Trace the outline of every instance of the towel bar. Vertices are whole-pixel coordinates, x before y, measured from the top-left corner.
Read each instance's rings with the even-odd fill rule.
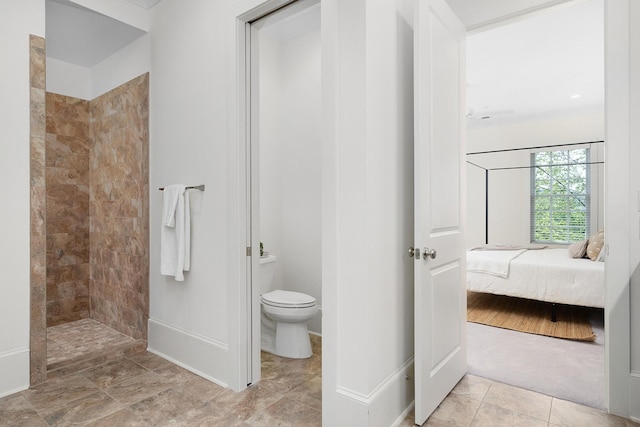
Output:
[[[199,185],[195,186],[188,186],[184,188],[186,189],[194,189],[202,191],[205,191],[205,185]],[[164,187],[162,187],[158,189],[161,191],[162,191],[166,188]]]

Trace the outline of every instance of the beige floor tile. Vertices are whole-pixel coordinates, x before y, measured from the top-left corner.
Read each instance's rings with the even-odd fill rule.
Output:
[[[105,392],[111,396],[117,401],[123,404],[130,405],[141,401],[147,398],[155,395],[174,386],[168,380],[153,372],[147,372],[132,378],[121,382],[105,389]]]
[[[137,415],[133,414],[129,408],[125,408],[104,417],[88,423],[84,427],[113,427],[117,426],[136,427],[151,427],[150,423],[138,417]]]
[[[548,422],[551,408],[551,397],[505,384],[493,382],[484,398],[484,402],[539,419]]]
[[[46,427],[47,423],[42,418],[21,394],[15,394],[0,399],[0,424],[9,426],[22,427]]]
[[[181,390],[172,389],[168,389],[141,401],[130,406],[130,409],[137,417],[145,420],[153,425],[162,426],[175,419],[186,412],[202,405],[202,401],[187,393]]]
[[[68,403],[99,391],[98,387],[83,376],[79,374],[74,374],[37,385],[21,393],[34,408],[37,412],[50,412],[59,409]]]
[[[120,355],[117,360],[52,380],[26,391],[0,399],[0,425],[39,427],[77,425],[92,427],[120,426],[145,427],[156,425],[172,427],[231,427],[274,426],[321,427],[322,392],[320,344],[319,337],[311,337],[315,355],[308,359],[286,359],[264,353],[262,357],[263,367],[263,381],[239,393],[214,384],[147,351],[128,356]],[[602,426],[639,427],[636,423],[586,407],[467,374],[426,422],[426,426],[546,426],[549,419],[551,426]],[[413,427],[413,409],[399,427]]]
[[[172,363],[165,359],[152,353],[145,351],[128,356],[129,359],[137,363],[150,370],[154,370],[159,369],[163,367],[173,365]]]
[[[191,409],[171,420],[166,423],[167,427],[218,427],[249,427],[247,423],[238,419],[230,414],[218,403],[214,401],[210,401]]]
[[[140,365],[128,359],[119,359],[91,369],[87,370],[82,373],[85,377],[102,389],[104,389],[147,372],[149,371]]]
[[[426,425],[430,426],[447,425],[470,426],[476,412],[480,406],[481,401],[463,395],[453,394],[448,395],[445,399],[436,409],[427,421]]]
[[[213,382],[203,378],[187,370],[176,365],[170,365],[153,371],[162,376],[176,386],[189,393],[203,402],[213,399],[218,394],[222,392],[225,388]]]
[[[287,397],[283,397],[268,407],[264,413],[255,413],[246,421],[250,424],[259,425],[281,425],[285,426],[289,425],[294,426],[316,427],[321,427],[321,411],[310,406]],[[254,421],[256,417],[266,414],[270,419],[268,424],[261,423],[257,424]]]
[[[119,345],[136,342],[134,339],[111,328],[93,319],[87,318],[47,328],[47,365],[59,364],[67,360],[72,360],[87,354],[108,350]]]
[[[559,426],[571,427],[592,426],[607,427],[611,426],[622,427],[626,426],[626,420],[620,417],[615,416],[599,410],[563,400],[557,399],[553,399],[550,419],[550,423]]]
[[[485,396],[491,385],[492,381],[481,377],[467,374],[460,381],[452,391],[453,394],[462,395],[481,401]]]
[[[250,387],[239,393],[233,392],[232,390],[226,389],[215,397],[215,401],[225,407],[229,413],[239,420],[246,420],[256,413],[263,412],[269,406],[284,396],[275,393],[270,389],[264,387],[259,383]]]
[[[44,415],[45,421],[52,427],[62,426],[83,425],[87,423],[98,419],[115,412],[121,409],[121,405],[103,392],[99,391],[91,395],[76,400],[65,405],[60,409],[54,411]]]
[[[547,427],[547,422],[527,415],[487,403],[482,403],[471,425],[473,427],[501,427],[499,426],[510,427],[514,426],[523,427]]]
[[[306,404],[320,411],[322,410],[322,381],[321,377],[315,376],[304,382],[287,394],[288,397],[299,402]]]

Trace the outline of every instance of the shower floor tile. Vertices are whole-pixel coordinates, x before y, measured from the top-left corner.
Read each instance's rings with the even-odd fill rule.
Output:
[[[67,323],[47,328],[47,364],[49,367],[62,364],[62,363],[97,354],[114,349],[114,348],[136,343],[136,340],[109,327],[93,319],[83,319],[76,321]]]

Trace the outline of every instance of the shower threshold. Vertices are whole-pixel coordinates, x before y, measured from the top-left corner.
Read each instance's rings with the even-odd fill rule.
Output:
[[[111,328],[93,319],[82,319],[79,320],[47,328],[47,379],[53,378],[75,372],[113,360],[131,354],[146,350],[147,340],[134,339]]]

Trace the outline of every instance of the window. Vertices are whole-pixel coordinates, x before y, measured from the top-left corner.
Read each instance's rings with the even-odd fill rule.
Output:
[[[564,244],[588,238],[590,220],[590,169],[588,164],[590,160],[590,153],[589,148],[582,148],[554,151],[535,152],[531,154],[531,242]]]

